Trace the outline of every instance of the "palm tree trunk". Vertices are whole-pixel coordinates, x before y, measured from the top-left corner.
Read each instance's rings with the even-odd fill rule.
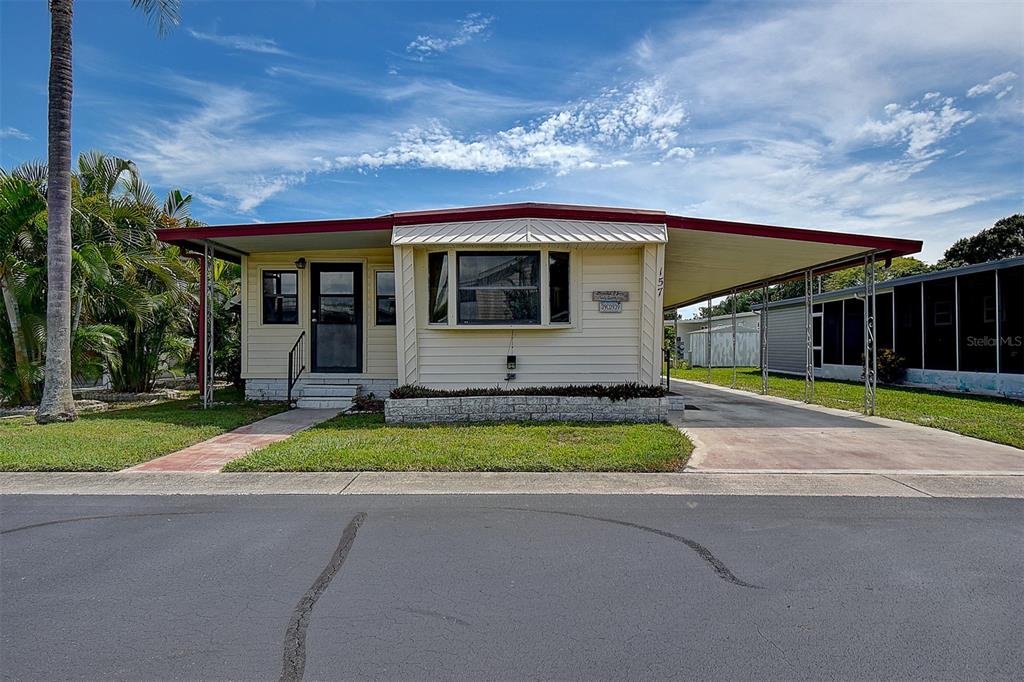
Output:
[[[22,327],[20,323],[20,311],[18,303],[9,286],[6,273],[0,279],[0,287],[13,340],[15,363],[15,367],[18,375],[20,391],[20,397],[23,404],[29,402],[32,396],[32,388],[27,375],[23,370],[28,367],[30,361]]]
[[[43,396],[36,417],[37,422],[71,421],[77,417],[71,388],[71,339],[70,335],[71,311],[71,151],[72,67],[72,0],[50,0],[51,30],[48,113],[48,174],[47,197],[48,224],[47,265],[47,341]]]

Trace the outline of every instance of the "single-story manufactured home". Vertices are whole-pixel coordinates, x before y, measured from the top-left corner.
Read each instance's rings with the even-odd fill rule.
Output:
[[[908,385],[946,390],[1024,398],[1024,257],[1019,257],[877,282],[876,297],[878,349],[891,349],[906,361]],[[813,295],[813,361],[815,377],[858,381],[862,377],[864,290],[863,286]],[[805,299],[801,297],[768,303],[768,370],[805,374]]]
[[[205,274],[213,257],[242,264],[242,373],[250,399],[297,399],[300,406],[342,401],[359,391],[381,394],[401,384],[443,388],[627,383],[658,384],[661,377],[664,311],[733,291],[791,279],[810,269],[835,268],[919,252],[920,241],[684,217],[655,210],[526,203],[389,214],[370,218],[192,227],[158,231],[158,238],[202,255]],[[203,376],[213,376],[211,326],[203,324]],[[209,281],[202,286],[208,301]]]

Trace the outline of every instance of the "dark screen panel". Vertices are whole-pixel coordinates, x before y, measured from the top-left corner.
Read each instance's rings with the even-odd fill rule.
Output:
[[[876,340],[878,349],[893,349],[893,294],[887,293],[876,295],[876,302],[877,308],[875,324],[877,336]]]
[[[847,299],[843,301],[844,307],[844,342],[843,365],[863,365],[864,325],[863,315],[864,311],[863,301],[858,299]]]
[[[824,364],[842,364],[842,323],[843,306],[842,301],[835,301],[824,304],[823,321],[823,337],[822,342],[823,358]]]
[[[998,275],[1000,298],[999,304],[1000,326],[1000,373],[1024,374],[1024,266],[1000,270]]]
[[[925,313],[924,317],[925,369],[955,370],[956,366],[955,301],[955,290],[954,278],[923,282]]]
[[[894,289],[896,324],[895,330],[896,338],[896,353],[905,359],[907,368],[922,369],[922,340],[921,283],[899,286]]]
[[[995,271],[960,276],[957,283],[959,306],[959,371],[982,372],[996,372],[997,341],[996,336],[996,304]]]

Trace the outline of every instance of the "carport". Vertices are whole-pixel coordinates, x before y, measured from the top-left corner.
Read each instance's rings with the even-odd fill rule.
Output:
[[[919,252],[923,243],[919,241],[827,231],[731,222],[666,215],[669,236],[665,258],[665,309],[673,310],[705,301],[710,309],[714,297],[730,296],[732,301],[731,320],[733,388],[736,384],[736,349],[737,345],[736,294],[760,288],[762,301],[768,300],[768,286],[801,279],[804,283],[806,361],[805,374],[805,403],[814,400],[815,347],[820,345],[814,326],[814,279],[822,274],[853,267],[864,267],[864,298],[868,303],[868,311],[863,320],[864,413],[874,415],[877,366],[875,303],[875,274],[877,261],[888,265],[893,257]],[[768,394],[768,326],[767,307],[762,305],[759,310],[761,393]],[[711,332],[704,335],[707,358],[711,355]],[[708,363],[709,380],[712,363]]]

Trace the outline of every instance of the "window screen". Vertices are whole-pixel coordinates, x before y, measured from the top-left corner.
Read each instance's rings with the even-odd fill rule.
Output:
[[[985,372],[995,372],[998,346],[996,336],[996,301],[995,272],[991,271],[958,277],[959,315],[959,340],[960,360],[959,367],[960,371]]]
[[[448,323],[448,254],[444,252],[428,253],[428,318],[430,323]]]
[[[922,331],[921,284],[909,284],[894,288],[895,304],[895,316],[896,353],[905,359],[907,368],[922,369]]]
[[[375,319],[377,325],[396,325],[395,273],[388,271],[378,271],[376,275],[375,288],[375,296],[376,308]]]
[[[263,271],[262,277],[263,295],[263,324],[294,324],[298,322],[297,301],[297,271]]]
[[[540,252],[490,252],[478,253],[466,252],[457,254],[458,308],[458,324],[540,324]]]
[[[955,286],[953,278],[924,282],[924,364],[926,369],[956,370],[955,302],[954,298]]]
[[[875,322],[877,333],[876,341],[878,349],[893,349],[893,294],[887,293],[876,295],[876,301],[877,309]]]
[[[1024,374],[1024,265],[999,271],[998,275],[1000,296],[999,304],[1000,328],[1000,373]]]
[[[550,323],[570,323],[570,289],[569,266],[570,254],[562,252],[548,252]]]
[[[844,342],[843,365],[863,365],[863,359],[864,332],[863,325],[864,303],[859,299],[845,299],[843,303],[844,309],[844,330],[843,334]]]
[[[843,360],[843,305],[842,301],[834,301],[823,304],[823,360],[825,364],[842,364]]]

